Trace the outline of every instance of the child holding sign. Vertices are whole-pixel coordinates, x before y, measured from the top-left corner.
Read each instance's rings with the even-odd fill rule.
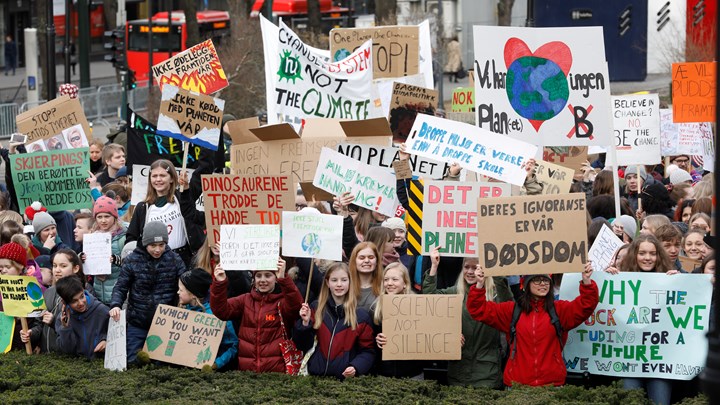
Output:
[[[121,271],[121,253],[125,244],[126,234],[125,228],[120,224],[117,206],[115,200],[103,195],[95,201],[93,208],[94,223],[92,227],[92,233],[109,233],[111,236],[111,255],[108,259],[111,263],[111,274],[97,275],[93,277],[93,287],[95,292],[95,296],[103,303],[108,304],[112,301],[112,292]]]
[[[374,342],[371,318],[367,311],[357,306],[357,299],[352,286],[354,281],[346,264],[342,263],[335,263],[326,272],[319,299],[311,306],[304,302],[300,311],[300,320],[296,323],[294,339],[299,349],[306,353],[313,345],[314,338],[317,337],[317,346],[307,363],[307,367],[309,375],[332,376],[342,379],[368,374],[371,369],[375,358]]]
[[[15,242],[10,242],[0,246],[0,275],[7,276],[21,276],[26,275],[25,266],[27,258],[26,250],[19,244]],[[29,318],[29,329],[26,331],[22,330],[21,325],[20,318],[16,318],[15,327],[13,332],[12,349],[25,350],[25,344],[31,341],[32,347],[36,346],[39,342],[40,334],[32,335],[31,330],[39,325],[38,318]],[[2,303],[0,300],[0,311],[2,311]]]
[[[83,284],[78,277],[64,277],[57,282],[55,287],[63,302],[60,315],[55,321],[55,329],[57,333],[57,346],[59,351],[67,354],[82,355],[89,359],[95,357],[97,353],[101,353],[105,351],[109,314],[108,308],[83,289]]]

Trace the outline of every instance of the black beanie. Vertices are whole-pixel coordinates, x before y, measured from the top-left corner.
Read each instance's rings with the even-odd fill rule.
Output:
[[[532,274],[530,275],[526,275],[521,279],[523,290],[529,291],[529,283],[534,279],[539,277],[541,278],[545,278],[550,280],[550,285],[553,286],[553,280],[550,274]]]
[[[213,278],[204,269],[196,268],[181,274],[180,280],[187,290],[201,300],[207,296]]]

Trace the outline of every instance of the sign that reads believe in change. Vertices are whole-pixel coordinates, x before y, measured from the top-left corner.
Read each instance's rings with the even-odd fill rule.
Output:
[[[626,272],[615,275],[600,272],[592,275],[599,288],[599,303],[594,312],[584,323],[569,332],[563,355],[568,371],[622,377],[634,377],[691,380],[704,369],[707,357],[707,337],[712,291],[711,275],[678,274],[670,276],[656,273],[638,273]],[[579,295],[578,286],[581,275],[564,275],[560,290],[560,300],[572,300]]]
[[[477,78],[475,82],[475,93],[477,121],[480,128],[542,146],[598,145],[605,146],[609,144],[612,131],[609,78],[605,54],[602,27],[535,28],[476,26],[473,32],[475,43],[475,67]]]
[[[420,114],[416,119],[407,142],[407,149],[409,153],[449,163],[456,162],[466,169],[502,181],[517,185],[522,186],[526,177],[524,166],[528,159],[533,158],[537,152],[537,146],[508,137],[500,135],[466,124],[428,115]]]
[[[477,233],[478,228],[477,207],[477,198],[486,198],[509,197],[511,192],[511,185],[502,183],[486,183],[443,181],[426,181],[423,195],[422,250],[423,254],[428,254],[436,246],[441,246],[440,252],[443,256],[466,257],[478,257]]]
[[[524,196],[490,199],[478,198],[478,243],[480,263],[489,275],[549,274],[554,273],[581,272],[587,257],[587,235],[585,201],[585,195],[580,193],[543,196]]]
[[[220,137],[220,127],[225,101],[220,99],[185,90],[167,83],[162,89],[161,101],[157,129],[157,134],[170,137],[212,150],[217,150]]]
[[[657,94],[644,95],[616,96],[612,97],[613,111],[613,120],[616,149],[617,165],[652,164],[661,163],[659,102]]]

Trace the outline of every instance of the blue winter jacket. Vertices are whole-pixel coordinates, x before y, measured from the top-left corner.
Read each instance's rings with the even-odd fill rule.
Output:
[[[226,326],[223,335],[214,364],[220,369],[228,364],[233,359],[237,356],[238,344],[238,339],[231,322],[226,322]],[[208,314],[212,314],[209,301],[207,300],[203,303],[203,307],[188,305],[184,308],[192,311],[203,312]]]
[[[94,350],[101,341],[106,340],[109,316],[109,308],[103,304],[86,291],[84,292],[87,302],[87,309],[84,313],[79,313],[69,308],[70,315],[69,325],[66,327],[62,325],[61,316],[56,316],[55,323],[55,330],[57,334],[57,349],[63,353],[77,355],[82,355],[89,359],[95,356]],[[98,355],[104,355],[102,352]]]

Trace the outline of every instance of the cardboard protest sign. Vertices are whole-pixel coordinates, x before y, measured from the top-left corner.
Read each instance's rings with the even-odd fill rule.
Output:
[[[290,210],[294,208],[295,187],[288,176],[256,176],[220,175],[202,175],[201,180],[204,198],[207,233],[211,247],[220,240],[220,226],[236,224],[280,224],[282,210]]]
[[[592,261],[592,266],[594,271],[599,272],[605,271],[612,262],[616,252],[625,243],[607,226],[602,226],[601,229],[588,253],[588,260]]]
[[[615,138],[617,165],[650,164],[656,164],[661,162],[660,134],[659,101],[657,94],[642,95],[612,96],[614,133]]]
[[[395,176],[384,170],[374,166],[367,165],[327,148],[323,148],[313,182],[313,185],[336,196],[340,196],[345,192],[349,192],[356,197],[353,203],[360,207],[370,210],[379,212],[390,217],[394,216],[397,205],[396,181]]]
[[[473,97],[473,93],[474,89],[471,87],[465,87],[463,88],[459,87],[453,90],[451,109],[451,112],[460,113],[464,113],[475,112],[475,106]]]
[[[437,117],[422,114],[417,116],[407,143],[407,152],[449,163],[457,162],[465,169],[502,181],[517,185],[522,185],[527,177],[523,164],[529,159],[535,156],[537,149],[535,145],[520,141],[466,124],[452,121]]]
[[[46,305],[43,296],[42,290],[36,277],[32,276],[16,276],[2,275],[0,278],[0,294],[2,297],[3,310],[5,315],[16,317],[39,317],[42,310],[46,309]]]
[[[391,147],[375,145],[353,144],[342,142],[337,144],[337,152],[368,165],[384,168],[390,172],[394,172],[394,163],[399,161],[399,157],[400,149],[396,147]],[[435,179],[441,179],[449,168],[449,164],[435,160],[415,155],[411,155],[408,160],[408,163],[414,176]]]
[[[707,357],[707,338],[712,290],[711,275],[678,274],[671,276],[655,273],[626,272],[615,275],[604,273],[594,273],[592,277],[599,286],[599,303],[594,312],[585,322],[568,333],[568,339],[563,351],[564,360],[568,371],[620,377],[634,377],[691,380],[704,369]],[[578,284],[581,278],[580,274],[564,275],[560,290],[560,300],[571,300],[579,295]]]
[[[132,181],[131,205],[137,205],[139,202],[144,201],[147,195],[150,171],[150,165],[144,165],[134,164],[132,167],[132,174],[133,172]],[[195,170],[193,169],[186,169],[189,179],[191,179]],[[179,176],[183,168],[175,166],[175,168],[178,175]],[[202,199],[201,195],[200,199]]]
[[[582,174],[582,164],[588,160],[588,147],[579,147],[547,146],[543,148],[543,161],[555,164],[574,170],[576,174]]]
[[[255,136],[249,130],[260,127],[260,122],[258,117],[250,117],[244,119],[227,121],[228,131],[233,144],[241,144],[248,140],[254,141]]]
[[[89,170],[89,149],[84,147],[79,149],[50,151],[30,154],[10,154],[10,161],[12,172],[12,177],[18,202],[19,208],[22,211],[34,201],[40,201],[49,211],[72,210],[92,207],[93,201],[86,181]]]
[[[30,144],[40,140],[46,140],[62,133],[63,130],[79,124],[83,127],[84,134],[91,134],[90,127],[88,123],[81,104],[78,99],[71,99],[68,95],[64,95],[38,106],[16,116],[17,130],[27,136],[26,144]]]
[[[284,256],[314,258],[340,261],[342,257],[342,236],[343,220],[342,216],[321,214],[315,208],[304,208],[298,212],[283,211],[282,215],[283,219],[282,226],[282,251]]]
[[[216,151],[221,137],[221,123],[225,101],[220,99],[189,91],[167,84],[162,89],[160,108],[158,117],[157,134],[174,138],[186,142],[190,142],[205,148]]]
[[[476,25],[473,29],[477,80],[475,84],[476,116],[480,128],[542,146],[549,145],[566,146],[609,145],[612,131],[609,78],[602,31],[601,27],[532,28],[482,26]]]
[[[377,119],[358,121],[343,121],[323,119],[306,119],[302,137],[288,124],[271,125],[248,130],[255,139],[245,139],[242,144],[232,144],[231,149],[231,167],[233,173],[248,175],[291,175],[296,183],[313,181],[321,150],[325,147],[334,148],[341,142],[363,144],[389,146],[391,133],[387,119],[378,117]]]
[[[436,90],[396,82],[394,84],[389,109],[388,119],[393,136],[393,143],[402,143],[406,141],[417,115],[422,114],[434,115],[438,107],[438,91]]]
[[[480,262],[489,276],[581,272],[587,257],[587,233],[585,205],[585,195],[580,193],[543,196],[522,196],[492,199],[478,199],[478,244]]]
[[[280,253],[280,225],[220,225],[220,258],[224,270],[277,270]]]
[[[201,369],[205,365],[213,365],[226,326],[225,322],[210,314],[188,310],[161,304],[157,308],[143,348],[152,359],[174,364]]]
[[[543,161],[537,162],[535,171],[538,181],[543,184],[543,190],[542,194],[562,194],[569,193],[575,171],[559,165]]]
[[[372,41],[373,73],[373,78],[397,77],[417,74],[419,70],[419,26],[381,26],[383,27],[359,28],[338,28],[332,29],[329,36],[330,42],[330,52],[334,61],[345,59],[368,41]]]
[[[412,169],[410,165],[409,160],[399,160],[392,163],[392,167],[395,173],[396,179],[412,179],[413,175]]]
[[[85,255],[83,270],[86,275],[104,275],[111,274],[111,267],[110,258],[112,255],[112,249],[111,244],[112,238],[110,232],[97,232],[86,234],[87,238],[83,237],[83,252]]]
[[[191,91],[204,94],[211,94],[228,86],[228,81],[211,38],[151,67],[157,84],[162,87],[167,83]]]
[[[694,62],[690,63],[672,63],[672,106],[674,122],[707,122],[715,120],[716,98],[716,71],[715,62]]]
[[[117,371],[122,371],[126,370],[127,366],[126,337],[126,310],[120,310],[120,320],[116,322],[111,318],[109,318],[109,322],[106,341],[106,345],[104,361],[104,368],[107,369]]]
[[[10,351],[12,347],[12,343],[13,337],[15,330],[15,318],[11,316],[6,315],[2,312],[0,312],[0,350],[2,353],[6,353]]]
[[[461,340],[463,295],[419,295],[414,294],[392,295],[382,294],[382,301],[383,316],[382,325],[382,333],[387,337],[387,342],[382,351],[382,360],[461,360]]]
[[[694,270],[700,266],[701,265],[701,261],[700,260],[694,259],[684,256],[678,256],[678,258],[680,262],[682,267],[684,271],[690,272]]]
[[[300,128],[304,119],[315,117],[355,120],[381,117],[381,112],[372,99],[373,64],[372,59],[372,41],[367,41],[355,51],[340,61],[332,62],[324,59],[306,45],[283,21],[279,21],[279,29],[265,19],[261,18],[263,37],[267,94],[268,124],[276,124],[282,122],[291,124],[296,130]]]
[[[422,240],[422,254],[427,255],[439,244],[442,256],[461,257],[478,257],[477,231],[478,227],[477,206],[477,198],[487,198],[510,197],[511,193],[511,185],[503,183],[488,183],[441,181],[426,181],[424,185],[423,203]]]

